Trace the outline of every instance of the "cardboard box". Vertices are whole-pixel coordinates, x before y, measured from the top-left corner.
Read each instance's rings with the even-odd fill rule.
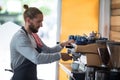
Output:
[[[92,44],[84,45],[80,45],[76,46],[75,51],[75,52],[79,52],[83,54],[84,55],[86,55],[86,60],[87,58],[86,62],[87,60],[87,65],[90,66],[100,66],[101,65],[101,61],[100,57],[98,53],[98,46],[99,48],[98,44],[94,43]]]
[[[100,66],[101,65],[101,61],[99,55],[93,54],[86,54],[87,64],[87,66]]]
[[[97,54],[98,52],[97,48],[98,50],[98,46],[95,42],[94,44],[83,45],[79,45],[75,47],[75,52],[79,52],[84,54],[88,54],[87,53],[89,54],[90,53],[94,54],[92,53]]]

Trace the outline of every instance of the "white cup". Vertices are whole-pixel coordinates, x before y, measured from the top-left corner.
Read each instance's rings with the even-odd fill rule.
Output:
[[[72,70],[78,70],[79,68],[79,63],[72,62],[74,63],[71,64]]]

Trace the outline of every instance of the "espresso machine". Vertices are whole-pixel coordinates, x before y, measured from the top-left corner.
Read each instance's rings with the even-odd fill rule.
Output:
[[[90,65],[87,64],[86,54],[90,54],[88,53],[95,55],[96,56],[97,55],[98,57],[97,50],[97,44],[85,45],[81,45],[71,44],[71,46],[67,46],[68,50],[68,53],[71,54],[72,54],[73,59],[73,63],[75,61],[79,62],[79,69],[83,71],[84,73],[84,79],[81,80],[95,80],[95,72],[98,67],[94,66],[94,62],[92,66],[92,64]],[[81,59],[84,55],[84,62],[83,60],[82,62],[83,59]]]
[[[85,72],[85,79],[83,80],[98,80],[98,76],[99,77],[102,77],[98,75],[101,75],[101,73],[105,75],[107,74],[107,71],[109,59],[108,52],[106,46],[106,42],[108,41],[104,40],[100,40],[96,42],[97,43],[85,45],[81,45],[71,44],[73,45],[66,48],[68,48],[68,52],[70,55],[71,53],[73,57],[73,61],[78,61],[80,65],[80,69]],[[86,56],[86,60],[88,58],[88,62],[87,60],[88,63],[83,64],[81,60],[80,62],[81,56],[84,56],[82,55],[88,56],[87,58]],[[92,63],[89,63],[89,56],[91,57],[92,55],[92,59],[94,59]],[[106,76],[103,78],[105,79],[101,78],[103,79],[99,79],[99,80],[108,80]],[[101,62],[100,64],[99,60],[99,56],[100,56]],[[97,67],[95,64],[99,65]],[[96,61],[97,59],[98,63],[96,62],[95,61]],[[94,61],[96,63],[94,64]]]
[[[100,63],[96,65],[91,65],[93,64],[86,66],[86,75],[85,80],[109,80],[109,58],[110,60],[109,54],[107,49],[106,44],[108,41],[109,40],[96,40],[95,44],[94,42],[95,45],[91,45],[91,48],[92,46],[95,50],[93,51],[97,53],[92,55],[98,55],[98,58],[97,56],[93,57],[93,58],[97,57],[98,59],[99,62],[100,60]],[[94,59],[93,62],[94,64]],[[87,54],[89,54],[88,52]]]
[[[120,75],[119,77],[120,73],[120,42],[116,42],[107,40],[96,40],[96,42],[91,44],[83,45],[84,44],[80,45],[76,45],[71,48],[73,49],[68,49],[68,53],[72,53],[73,59],[75,61],[81,58],[81,55],[85,55],[89,57],[85,58],[87,59],[87,63],[85,66],[84,64],[85,78],[84,80],[120,80]]]
[[[101,65],[97,66],[99,67],[91,66],[93,67],[89,66],[87,67],[86,74],[87,72],[85,80],[120,80],[120,42],[109,41],[99,40],[97,41],[96,41],[98,52],[101,62]]]
[[[106,47],[100,47],[99,45],[98,50],[98,52],[102,63],[99,69],[95,71],[95,80],[120,80],[120,42],[111,41],[107,41],[106,43],[105,41]],[[103,42],[102,41],[103,44],[102,45],[105,43]]]

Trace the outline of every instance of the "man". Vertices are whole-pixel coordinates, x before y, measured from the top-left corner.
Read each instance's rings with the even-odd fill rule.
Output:
[[[71,55],[70,57],[69,55],[64,53],[60,53],[60,52],[63,48],[63,47],[68,45],[73,42],[72,40],[64,42],[55,46],[56,47],[51,48],[45,45],[37,35],[36,33],[37,33],[40,27],[42,27],[43,15],[41,11],[34,7],[30,7],[30,8],[26,5],[24,5],[25,10],[26,9],[24,13],[24,17],[25,23],[24,27],[23,27],[16,33],[15,34],[12,39],[10,44],[11,60],[11,67],[13,71],[14,74],[13,75],[12,80],[37,80],[37,73],[36,68],[37,64],[42,64],[49,63],[60,60],[61,58],[65,61],[71,59]]]

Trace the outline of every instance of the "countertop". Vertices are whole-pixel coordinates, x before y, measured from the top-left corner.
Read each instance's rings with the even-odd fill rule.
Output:
[[[71,63],[59,63],[60,66],[63,70],[64,71],[68,74],[67,75],[71,77],[72,78],[74,79],[72,80],[75,80],[76,73],[78,75],[79,74],[83,74],[84,72],[83,71],[79,69],[80,70],[74,71],[72,70]]]

